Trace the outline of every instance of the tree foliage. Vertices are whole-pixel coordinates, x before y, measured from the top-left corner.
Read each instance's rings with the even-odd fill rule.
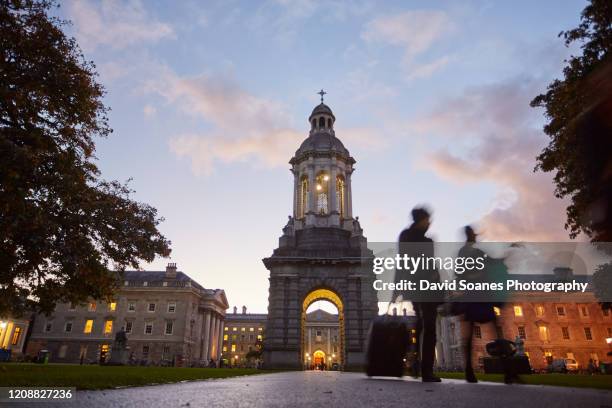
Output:
[[[110,297],[116,288],[120,274],[127,267],[137,268],[140,261],[152,261],[156,255],[169,256],[169,241],[156,229],[161,221],[155,208],[129,199],[130,191],[126,184],[103,180],[95,163],[95,138],[108,136],[111,132],[107,118],[108,108],[103,105],[104,88],[98,83],[94,64],[85,60],[75,40],[66,36],[62,30],[67,23],[50,15],[55,3],[44,0],[0,0],[0,311],[0,316],[9,313],[18,315],[30,307],[46,312],[51,311],[56,302],[83,302],[89,297],[100,299]]]
[[[546,92],[532,99],[531,106],[544,108],[548,122],[543,129],[550,138],[550,144],[538,155],[536,170],[555,171],[556,196],[570,198],[567,214],[566,228],[573,239],[582,232],[595,241],[612,241],[612,64],[610,53],[612,46],[612,3],[608,0],[592,0],[582,12],[580,24],[574,29],[560,33],[567,46],[575,43],[580,45],[581,55],[570,57],[566,62],[562,80],[558,79],[549,84]]]
[[[555,172],[556,193],[558,197],[570,196],[571,202],[567,210],[567,227],[570,231],[570,237],[576,237],[581,231],[595,240],[610,240],[611,209],[612,162],[610,134],[611,124],[609,119],[611,112],[610,96],[612,88],[610,76],[610,49],[612,45],[612,5],[609,1],[593,0],[582,12],[581,22],[577,28],[560,33],[568,46],[576,41],[581,44],[582,55],[570,57],[563,71],[564,79],[553,81],[548,87],[547,92],[536,97],[530,105],[545,108],[548,121],[543,130],[550,136],[551,142],[538,157],[537,169]]]

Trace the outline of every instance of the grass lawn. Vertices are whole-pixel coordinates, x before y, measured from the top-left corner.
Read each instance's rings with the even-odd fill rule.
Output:
[[[7,364],[0,364],[0,386],[68,386],[80,389],[97,389],[112,388],[122,386],[138,386],[159,383],[170,383],[188,380],[196,380],[250,375],[271,372],[257,369],[201,368],[155,367],[121,366],[76,365],[60,364],[32,364],[11,363]]]
[[[587,388],[608,389],[612,389],[612,375],[598,375],[562,374],[533,374],[529,375],[521,375],[520,378],[523,384],[540,385],[548,385]],[[503,382],[503,374],[475,374],[480,381]],[[436,374],[442,378],[465,379],[464,373],[455,372],[439,372]]]

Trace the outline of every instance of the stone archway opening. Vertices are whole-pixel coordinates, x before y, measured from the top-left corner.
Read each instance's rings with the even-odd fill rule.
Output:
[[[303,369],[342,369],[345,361],[345,336],[344,313],[344,304],[337,292],[324,288],[320,288],[311,291],[305,297],[302,303],[301,316],[301,352]],[[337,314],[330,313],[329,311],[318,309],[314,311],[309,310],[309,306],[324,301],[331,303],[336,310]]]

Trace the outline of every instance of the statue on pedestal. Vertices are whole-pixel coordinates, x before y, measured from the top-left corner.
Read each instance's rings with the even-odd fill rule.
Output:
[[[113,346],[111,352],[111,356],[108,365],[125,365],[128,363],[129,355],[129,348],[127,345],[127,335],[123,327],[116,333]]]

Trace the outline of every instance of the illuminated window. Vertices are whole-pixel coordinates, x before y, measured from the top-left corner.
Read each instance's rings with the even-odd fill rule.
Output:
[[[544,315],[544,311],[545,311],[543,306],[541,305],[537,305],[535,310],[536,312],[536,316],[538,317],[542,317]]]
[[[242,327],[241,330],[243,332],[247,329],[244,327]]]
[[[176,307],[176,303],[174,302],[170,303],[168,303],[167,312],[170,313],[175,313]]]
[[[526,339],[526,334],[525,327],[523,326],[518,326],[518,335],[522,340]]]
[[[223,352],[227,352],[227,346],[223,346]]]
[[[232,330],[233,331],[237,331],[237,327],[233,327]]]
[[[113,323],[113,321],[111,320],[107,320],[105,323],[104,330],[104,334],[108,334],[112,333]]]
[[[501,315],[501,311],[499,307],[494,307],[494,312],[496,316],[500,316]]]
[[[109,303],[108,306],[109,311],[114,312],[116,309],[116,305],[117,305],[116,301],[113,301]]]
[[[539,334],[540,340],[545,341],[546,341],[549,339],[548,330],[547,326],[541,325],[543,326],[539,326]]]
[[[88,334],[90,334],[92,331],[93,327],[93,323],[94,323],[93,319],[87,319],[84,328],[83,333]]]
[[[153,322],[146,322],[145,325],[144,334],[151,335],[153,331]]]
[[[264,328],[260,327],[259,326],[258,331],[262,331],[263,329]]]
[[[235,341],[236,341],[237,337],[237,335],[235,334],[232,335],[232,340]]]
[[[569,327],[562,327],[562,333],[563,339],[568,340],[570,339]]]
[[[224,334],[223,339],[225,341],[227,341],[229,336],[227,335],[229,334]]]
[[[248,331],[253,332],[254,330],[254,328],[252,327],[248,329],[250,330]]]
[[[231,347],[231,351],[234,352],[236,351],[236,344],[232,344]]]
[[[523,311],[521,306],[517,305],[515,305],[514,308],[514,315],[518,317],[519,317],[523,316]]]
[[[17,345],[20,339],[20,338],[22,331],[21,327],[16,327],[14,330],[11,342],[12,345]]]
[[[315,184],[316,192],[316,197],[317,213],[322,214],[328,214],[328,203],[329,175],[323,172],[316,177],[316,186]]]
[[[592,334],[591,329],[590,327],[586,327],[584,328],[585,338],[587,340],[592,340]]]
[[[90,302],[88,305],[88,311],[93,312],[97,311],[96,310],[96,302]]]

